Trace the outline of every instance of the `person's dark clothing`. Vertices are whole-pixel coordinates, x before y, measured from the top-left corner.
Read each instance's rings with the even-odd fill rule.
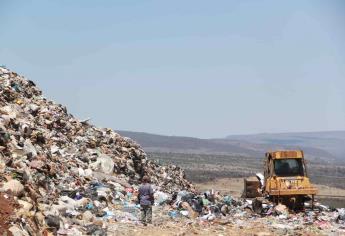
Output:
[[[153,205],[154,201],[153,192],[153,190],[150,184],[146,183],[147,184],[144,184],[139,187],[139,191],[138,198],[140,205],[145,206],[149,205]]]
[[[153,189],[152,188],[150,184],[147,183],[143,184],[139,187],[138,199],[141,206],[141,221],[144,225],[153,223],[152,222],[152,206],[154,203]]]

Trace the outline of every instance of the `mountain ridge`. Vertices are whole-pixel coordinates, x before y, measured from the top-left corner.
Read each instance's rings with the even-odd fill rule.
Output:
[[[344,159],[342,153],[345,153],[345,148],[342,147],[343,139],[345,142],[345,131],[324,131],[312,132],[272,133],[245,135],[230,135],[225,138],[211,139],[207,139],[179,136],[170,136],[153,134],[145,132],[121,131],[120,129],[119,133],[138,141],[148,152],[167,152],[186,153],[209,154],[232,154],[254,157],[262,157],[266,151],[281,149],[303,149],[308,157],[315,160],[324,161],[336,161]]]

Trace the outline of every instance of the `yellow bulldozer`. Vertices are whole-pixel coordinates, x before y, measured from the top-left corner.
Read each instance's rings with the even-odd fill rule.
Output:
[[[257,182],[253,181],[253,178],[245,179],[244,194],[248,197],[264,197],[277,204],[280,203],[284,204],[294,209],[299,209],[303,208],[306,201],[312,201],[312,208],[314,203],[314,197],[317,193],[317,189],[312,185],[309,178],[308,178],[306,165],[303,151],[276,151],[266,153],[264,165],[264,175],[257,174]],[[253,186],[260,186],[257,190],[253,192]]]

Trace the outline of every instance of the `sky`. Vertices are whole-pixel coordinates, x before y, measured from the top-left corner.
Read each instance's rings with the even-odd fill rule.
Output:
[[[345,130],[345,1],[292,0],[288,1],[232,1],[228,0],[208,1],[197,0],[183,1],[145,1],[119,0],[115,1],[67,0],[52,1],[26,0],[0,0],[0,63],[36,82],[47,97],[67,106],[69,112],[81,119],[89,118],[98,126],[124,130],[148,132],[157,134],[215,138],[236,134],[337,130]]]

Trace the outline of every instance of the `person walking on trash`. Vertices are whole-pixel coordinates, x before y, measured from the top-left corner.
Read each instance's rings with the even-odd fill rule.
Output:
[[[152,224],[152,206],[154,203],[154,195],[152,187],[150,183],[150,179],[147,175],[142,178],[142,183],[139,188],[138,199],[140,205],[141,213],[141,221],[145,226],[148,224]]]

